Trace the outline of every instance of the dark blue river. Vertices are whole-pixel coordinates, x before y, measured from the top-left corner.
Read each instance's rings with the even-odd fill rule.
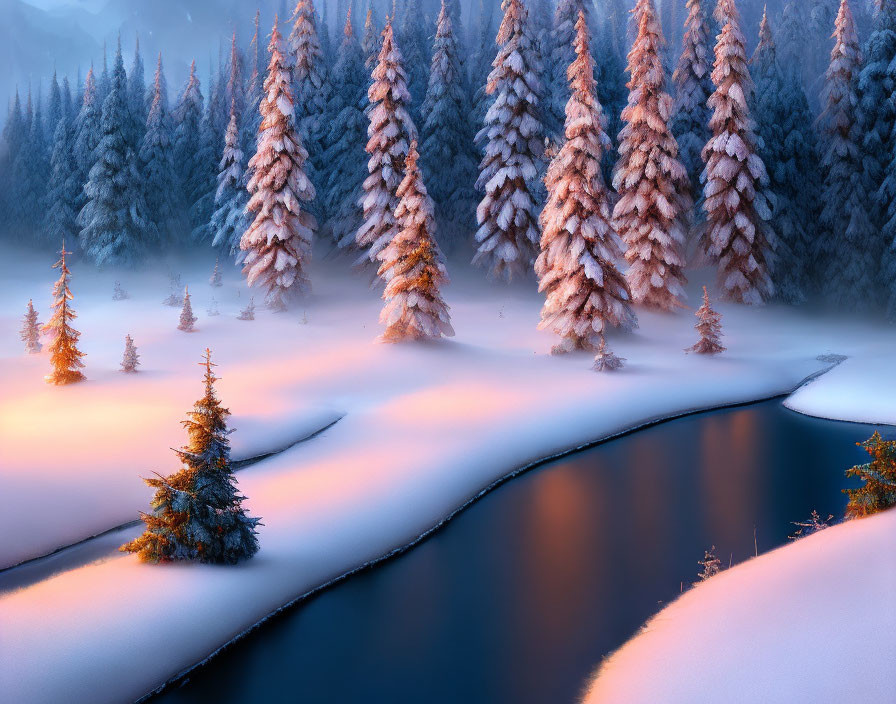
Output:
[[[841,517],[845,506],[845,469],[867,456],[854,444],[869,437],[873,427],[812,419],[786,410],[778,400],[692,416],[645,429],[550,463],[506,483],[469,508],[432,537],[399,558],[352,577],[273,619],[152,701],[173,704],[199,702],[259,702],[432,704],[553,703],[574,702],[599,661],[635,633],[645,620],[696,578],[704,548],[714,544],[723,563],[744,561],[754,553],[754,537],[760,553],[786,542],[794,521],[806,519],[812,510]]]

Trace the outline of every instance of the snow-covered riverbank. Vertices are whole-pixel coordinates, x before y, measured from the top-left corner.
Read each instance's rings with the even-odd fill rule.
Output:
[[[896,344],[896,331],[869,322],[812,318],[798,311],[721,306],[729,352],[713,360],[681,352],[694,341],[692,312],[641,316],[641,330],[611,341],[629,365],[618,374],[593,374],[587,354],[558,359],[547,354],[555,339],[535,330],[541,300],[532,285],[507,288],[486,284],[478,274],[457,273],[447,295],[458,337],[437,345],[377,345],[379,299],[363,282],[340,272],[341,263],[329,262],[318,269],[306,315],[261,313],[255,322],[233,319],[246,297],[234,274],[223,291],[207,287],[205,270],[184,277],[193,292],[199,332],[190,335],[175,330],[177,310],[160,306],[167,285],[161,276],[122,280],[133,299],[115,304],[108,298],[115,275],[74,270],[75,307],[87,357],[87,385],[51,390],[40,381],[46,359],[23,358],[8,334],[0,343],[0,382],[6,390],[0,400],[0,418],[19,419],[14,427],[0,422],[4,452],[0,474],[8,486],[20,486],[15,504],[20,520],[53,523],[53,539],[60,545],[84,535],[84,514],[102,512],[115,525],[145,506],[146,492],[138,476],[175,466],[168,447],[179,442],[178,422],[200,391],[197,362],[202,348],[211,345],[220,364],[220,395],[237,419],[249,417],[268,436],[266,418],[278,419],[287,436],[294,420],[344,412],[346,417],[319,437],[266,460],[238,475],[252,515],[262,516],[261,551],[254,560],[234,568],[187,565],[151,567],[121,554],[61,574],[0,597],[0,689],[17,701],[122,701],[139,697],[205,657],[285,603],[417,538],[506,473],[542,458],[658,419],[690,410],[758,399],[790,391],[804,378],[828,366],[815,358],[833,351],[857,359],[884,354]],[[9,274],[0,303],[0,322],[11,331],[28,298],[47,294],[22,288],[34,272]],[[116,372],[124,333],[132,333],[145,362],[143,374],[129,378]],[[132,429],[109,458],[109,410],[135,406]],[[54,441],[81,414],[105,421],[81,426],[78,443]],[[43,408],[47,419],[37,427],[20,428],[30,409]],[[202,315],[213,293],[221,305],[221,318]],[[73,487],[96,502],[88,512],[72,495]],[[28,535],[6,522],[3,535]],[[111,478],[131,495],[107,489]],[[109,671],[129,673],[109,681]]]

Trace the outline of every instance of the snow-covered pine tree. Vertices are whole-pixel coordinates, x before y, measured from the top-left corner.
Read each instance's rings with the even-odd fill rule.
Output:
[[[192,226],[191,237],[194,242],[211,245],[213,239],[210,224],[215,205],[217,171],[215,167],[224,148],[223,136],[226,130],[222,130],[219,137],[218,124],[220,107],[219,103],[223,98],[223,81],[219,80],[213,100],[209,100],[200,128],[199,150],[195,158],[198,169],[194,173],[194,178],[190,185],[190,190],[196,198],[190,207],[190,219]]]
[[[221,405],[214,388],[217,379],[212,370],[211,354],[208,348],[201,366],[205,367],[205,393],[182,423],[187,431],[188,443],[176,452],[183,467],[173,475],[143,480],[157,491],[151,502],[152,514],[140,513],[147,528],[142,535],[119,548],[123,552],[136,553],[141,560],[152,563],[191,560],[209,563],[233,564],[253,556],[259,549],[256,529],[260,521],[247,515],[242,503],[245,499],[238,492],[231,462],[227,422],[228,410]]]
[[[72,327],[71,323],[77,316],[69,303],[73,298],[69,285],[71,273],[67,265],[66,258],[71,252],[66,251],[64,243],[60,252],[60,260],[52,267],[60,269],[60,276],[53,288],[53,314],[48,322],[42,327],[42,332],[50,337],[48,345],[53,371],[45,378],[48,383],[63,385],[82,381],[86,378],[80,370],[85,366],[81,360],[84,355],[77,347],[80,333]]]
[[[219,259],[216,257],[214,269],[209,281],[210,286],[217,288],[222,286],[222,278],[219,266]]]
[[[715,89],[708,102],[713,112],[710,125],[713,135],[702,152],[705,167],[702,178],[704,185],[703,208],[707,218],[702,244],[707,252],[718,264],[718,284],[724,298],[738,303],[759,304],[773,295],[774,288],[769,275],[769,260],[774,238],[769,222],[771,211],[764,194],[768,179],[765,166],[758,154],[747,99],[753,88],[746,62],[745,40],[740,28],[740,18],[733,0],[720,0],[717,10],[717,20],[724,25],[715,48],[715,62],[712,76]]]
[[[675,99],[673,110],[672,130],[679,145],[681,160],[687,169],[691,181],[692,193],[697,194],[700,189],[700,175],[703,169],[701,152],[711,135],[709,128],[710,112],[707,102],[713,90],[711,78],[711,64],[712,48],[709,21],[703,5],[704,0],[687,0],[688,14],[681,55],[672,79],[675,89]]]
[[[581,10],[576,25],[575,51],[576,57],[568,69],[571,94],[566,109],[565,142],[550,164],[546,179],[548,200],[541,214],[541,251],[535,265],[540,291],[547,295],[538,328],[552,330],[562,338],[562,343],[554,348],[555,353],[570,352],[577,349],[595,349],[606,326],[630,329],[636,326],[636,318],[631,307],[631,295],[624,276],[617,270],[615,262],[621,257],[619,242],[612,220],[610,198],[601,170],[602,156],[610,141],[604,131],[605,119],[595,93],[595,83],[586,16]]]
[[[161,54],[159,54],[153,85],[153,98],[148,114],[143,140],[139,154],[143,177],[143,188],[147,203],[149,216],[162,238],[167,241],[173,241],[183,225],[180,203],[177,173],[175,167],[174,138],[170,117],[167,112],[164,90],[165,85]]]
[[[128,294],[122,287],[119,281],[115,281],[113,288],[112,300],[116,301],[125,300],[129,298]]]
[[[252,173],[248,186],[251,197],[247,205],[247,212],[255,214],[253,221],[242,237],[240,247],[245,253],[243,270],[250,286],[259,281],[266,289],[266,300],[269,306],[278,310],[284,309],[292,298],[310,289],[307,270],[311,257],[311,248],[316,222],[311,214],[301,210],[301,206],[314,198],[315,192],[304,171],[307,155],[294,122],[290,67],[284,53],[283,41],[275,18],[269,46],[270,60],[260,111],[263,118],[259,131],[257,152],[248,163]]]
[[[722,563],[715,554],[716,548],[714,544],[709,550],[705,551],[704,559],[697,563],[702,566],[702,571],[698,574],[699,580],[696,584],[705,581],[722,571]]]
[[[92,66],[87,75],[81,107],[74,126],[75,134],[74,152],[75,168],[73,179],[79,186],[79,191],[75,209],[78,214],[87,202],[87,198],[82,186],[87,182],[90,170],[95,162],[95,150],[99,143],[101,136],[101,106],[98,101],[96,83]]]
[[[361,42],[361,48],[364,59],[365,68],[368,75],[368,81],[370,80],[369,75],[372,74],[377,62],[381,45],[381,34],[374,23],[372,7],[368,4],[367,12],[365,20],[364,31]]]
[[[599,340],[597,346],[597,350],[592,368],[594,371],[603,372],[615,371],[622,368],[626,360],[618,356],[611,350],[606,342],[603,332],[598,335]]]
[[[193,314],[190,295],[186,286],[185,288],[183,300],[183,304],[179,319],[179,323],[176,329],[186,332],[194,332],[197,319]]]
[[[56,126],[53,143],[42,233],[42,240],[54,242],[77,239],[79,230],[77,219],[79,196],[83,186],[76,181],[77,171],[74,155],[72,127],[67,118],[61,115]]]
[[[137,366],[140,364],[136,346],[134,345],[132,337],[128,334],[125,339],[125,347],[121,364],[121,371],[128,373],[137,373]]]
[[[146,129],[148,113],[145,100],[146,92],[144,64],[140,50],[139,36],[136,36],[135,51],[132,66],[127,78],[127,105],[130,118],[130,147],[135,154],[139,153],[143,142]]]
[[[38,315],[33,306],[33,301],[29,300],[28,304],[20,332],[20,338],[25,344],[26,351],[30,354],[36,354],[41,352],[42,348],[40,337],[41,326],[38,320]]]
[[[865,182],[864,187],[871,200],[866,207],[875,230],[882,230],[883,238],[875,235],[864,245],[878,258],[896,234],[896,228],[886,232],[887,213],[896,198],[896,181],[887,182],[887,176],[896,166],[896,136],[893,131],[896,124],[896,105],[892,99],[896,89],[896,1],[884,0],[879,3],[874,22],[874,28],[864,47],[864,61],[856,82],[857,114],[863,161],[862,177]]]
[[[489,107],[493,99],[487,90],[488,86],[488,79],[496,52],[495,45],[495,31],[493,25],[493,5],[485,0],[479,0],[479,12],[476,30],[475,46],[470,68],[471,83],[475,90],[472,99],[472,107],[471,122],[475,125],[483,124]]]
[[[324,196],[326,177],[329,170],[325,158],[327,127],[331,116],[328,105],[331,97],[331,87],[317,27],[316,13],[313,0],[298,0],[292,19],[293,27],[288,40],[288,57],[292,71],[292,92],[295,109],[295,124],[308,155],[305,169],[316,193]],[[316,217],[323,221],[322,197],[307,206],[313,211]]]
[[[11,221],[21,241],[33,241],[39,238],[40,227],[43,223],[44,209],[46,203],[47,183],[46,176],[49,170],[49,157],[43,123],[40,95],[34,100],[29,89],[28,103],[25,115],[26,135],[23,145],[19,150],[13,166],[12,197],[9,204],[12,208]]]
[[[399,201],[395,211],[397,233],[378,255],[381,265],[377,273],[386,283],[383,297],[386,302],[380,316],[380,322],[387,327],[381,338],[384,342],[398,342],[406,340],[436,339],[442,336],[453,336],[448,307],[441,296],[441,287],[448,283],[443,257],[434,236],[435,226],[432,203],[427,193],[419,167],[416,140],[412,140],[406,160],[403,179],[397,190]]]
[[[14,190],[15,182],[13,168],[16,162],[18,153],[24,144],[25,126],[21,104],[21,100],[17,87],[0,138],[0,231],[14,233],[17,227],[14,216]]]
[[[204,195],[204,175],[208,165],[200,163],[202,134],[203,130],[203,99],[197,74],[195,60],[190,65],[190,72],[188,80],[174,113],[175,133],[174,141],[176,158],[175,165],[181,188],[181,195],[185,205],[189,208]]]
[[[240,240],[249,223],[245,210],[249,196],[244,184],[244,155],[240,148],[240,137],[238,129],[238,116],[234,102],[227,130],[223,155],[220,161],[215,198],[215,209],[212,215],[209,227],[213,246],[219,248],[235,257],[240,253]]]
[[[254,34],[250,43],[248,55],[250,60],[248,84],[246,91],[246,102],[241,125],[242,150],[244,154],[254,154],[256,150],[256,141],[261,119],[259,107],[263,94],[263,77],[260,62],[259,27],[260,12],[256,11],[254,23]],[[244,181],[247,185],[249,175],[247,171]]]
[[[811,236],[808,230],[817,220],[818,190],[819,186],[817,152],[806,98],[797,75],[798,65],[787,65],[787,79],[777,57],[775,41],[767,14],[763,13],[760,29],[760,40],[751,61],[755,90],[751,103],[751,111],[757,116],[758,154],[768,169],[770,200],[774,206],[774,219],[777,236],[774,263],[770,271],[777,299],[792,304],[805,302],[808,288],[807,273]]]
[[[562,141],[565,121],[565,109],[570,96],[570,89],[567,77],[567,71],[576,58],[573,48],[576,41],[576,25],[579,13],[585,11],[586,21],[590,34],[593,24],[591,17],[591,3],[584,0],[558,0],[554,14],[549,46],[550,55],[544,59],[548,66],[549,84],[544,87],[545,104],[543,111],[546,131],[558,141]]]
[[[698,321],[695,327],[701,337],[696,344],[686,349],[685,351],[712,355],[719,354],[727,349],[721,345],[721,315],[711,307],[706,286],[703,286],[703,303],[696,313]]]
[[[409,145],[417,136],[416,128],[408,111],[410,96],[407,89],[402,55],[395,41],[391,20],[387,20],[384,31],[378,62],[372,74],[373,82],[368,91],[370,106],[367,112],[369,123],[366,150],[368,154],[368,175],[363,184],[364,194],[359,203],[363,208],[363,221],[356,235],[356,244],[362,251],[358,264],[368,261],[376,263],[380,251],[390,242],[396,231],[394,212],[398,204],[397,189],[404,175],[404,167]]]
[[[426,94],[428,79],[427,68],[431,54],[426,21],[418,0],[405,0],[400,26],[398,32],[397,42],[401,48],[407,83],[407,88],[410,95],[409,109],[414,125],[423,124],[424,116],[422,109],[422,103]]]
[[[876,277],[880,261],[868,243],[876,236],[868,215],[870,195],[865,189],[868,180],[862,178],[863,164],[860,129],[856,116],[856,81],[861,63],[861,54],[852,13],[847,0],[842,0],[835,26],[835,44],[826,76],[823,97],[824,110],[818,121],[822,145],[821,167],[823,176],[822,207],[819,221],[824,235],[816,239],[819,245],[814,254],[821,273],[818,283],[828,299],[849,310],[867,310],[869,302],[876,299]]]
[[[74,101],[68,76],[64,76],[62,83],[62,115],[72,126],[75,116],[74,105]]]
[[[843,490],[850,497],[846,510],[846,519],[862,518],[896,506],[896,441],[883,439],[879,432],[875,431],[871,438],[862,443],[858,443],[872,458],[869,463],[854,466],[846,471],[847,477],[857,477],[864,483],[860,488]]]
[[[438,20],[427,93],[422,112],[425,116],[424,135],[420,151],[428,188],[435,205],[441,247],[448,252],[455,251],[470,231],[475,220],[476,196],[473,187],[476,177],[478,156],[475,151],[474,132],[470,120],[471,108],[467,83],[460,64],[457,40],[446,4],[443,0]]]
[[[540,91],[537,62],[528,29],[527,12],[521,0],[502,0],[504,14],[497,38],[499,49],[488,79],[487,90],[492,99],[482,130],[477,134],[477,141],[485,142],[485,154],[480,166],[477,188],[485,193],[477,209],[478,229],[476,235],[478,249],[473,264],[487,266],[492,276],[508,280],[529,271],[535,259],[540,236],[538,222],[539,207],[534,196],[539,165],[543,152],[543,131],[537,104]]]
[[[241,125],[245,109],[246,98],[243,77],[243,62],[238,48],[236,30],[232,36],[229,64],[228,80],[224,92],[224,106],[227,111],[228,125],[231,116],[235,113],[237,120],[237,126]],[[225,129],[225,140],[226,138],[226,127]]]
[[[149,218],[138,171],[136,167],[137,157],[130,149],[127,134],[128,122],[126,74],[119,44],[114,64],[110,91],[104,102],[101,121],[102,138],[95,151],[95,163],[90,171],[85,190],[88,200],[77,219],[82,228],[80,238],[82,250],[98,265],[113,264],[133,264],[141,258],[150,246],[158,242],[158,230]]]
[[[363,213],[357,205],[362,193],[362,185],[367,173],[364,146],[367,122],[364,112],[367,102],[368,77],[365,71],[362,50],[354,34],[349,12],[343,31],[343,40],[338,50],[336,62],[331,74],[333,83],[331,107],[334,116],[329,127],[327,160],[329,176],[325,196],[325,209],[328,215],[328,227],[334,241],[341,247],[353,246]]]
[[[254,298],[250,297],[249,303],[240,313],[237,317],[237,320],[250,321],[255,319],[255,309]]]
[[[635,11],[638,21],[638,33],[629,55],[629,102],[621,115],[626,125],[619,135],[619,161],[614,172],[613,184],[620,197],[614,208],[613,215],[617,228],[627,247],[625,257],[629,264],[627,279],[634,301],[654,309],[669,310],[682,305],[684,277],[684,243],[692,206],[686,169],[678,159],[678,146],[669,126],[673,101],[665,91],[665,81],[660,52],[664,42],[652,0],[639,0]]]

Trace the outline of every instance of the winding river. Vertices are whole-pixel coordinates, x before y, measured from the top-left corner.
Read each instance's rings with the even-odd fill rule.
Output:
[[[696,578],[704,548],[714,544],[723,563],[738,562],[765,551],[785,543],[794,521],[806,519],[812,510],[841,517],[844,506],[845,469],[866,456],[855,444],[871,435],[873,427],[813,419],[789,411],[778,400],[681,418],[639,431],[545,465],[511,481],[481,499],[422,544],[398,558],[354,576],[270,620],[151,701],[156,702],[363,702],[448,704],[573,702],[600,660],[634,634],[643,622]]]

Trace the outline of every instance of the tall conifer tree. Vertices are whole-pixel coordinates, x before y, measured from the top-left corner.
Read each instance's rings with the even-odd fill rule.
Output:
[[[46,378],[46,382],[58,385],[64,385],[85,380],[84,374],[80,370],[85,366],[81,360],[84,355],[77,347],[80,333],[72,327],[71,323],[77,317],[69,302],[74,298],[69,285],[71,272],[68,268],[66,258],[71,252],[66,251],[63,241],[59,261],[52,267],[60,269],[60,277],[54,286],[53,293],[54,301],[53,306],[54,312],[50,319],[43,327],[43,332],[51,338],[48,347],[53,370]]]

